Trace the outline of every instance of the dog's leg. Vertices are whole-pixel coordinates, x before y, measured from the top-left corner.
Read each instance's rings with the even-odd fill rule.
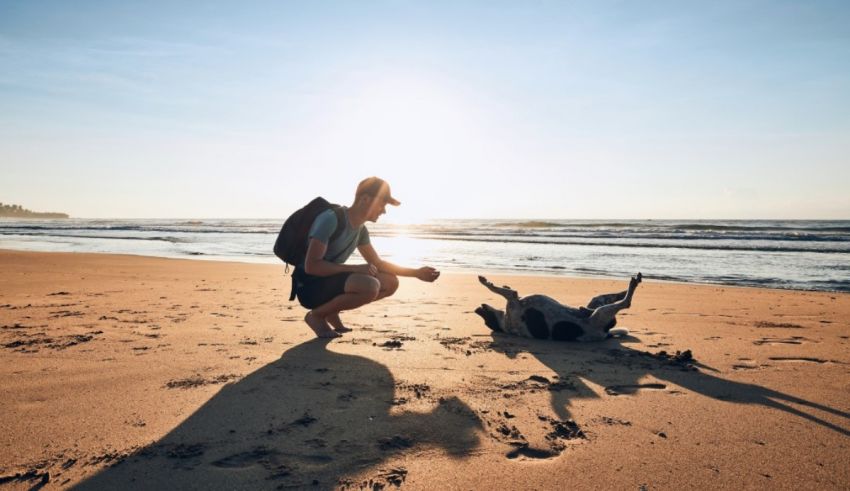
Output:
[[[591,299],[585,308],[592,310],[602,306],[607,305],[623,300],[627,296],[627,291],[621,291],[623,292],[605,294],[599,295]]]
[[[518,293],[506,286],[502,287],[496,287],[493,283],[489,281],[483,276],[479,276],[478,278],[482,285],[483,285],[493,292],[502,296],[509,302],[513,300],[518,300]]]
[[[597,329],[601,329],[607,332],[617,323],[615,317],[618,312],[631,306],[631,300],[638,285],[642,280],[642,276],[640,272],[636,276],[632,277],[626,294],[621,300],[605,305],[596,308],[587,321]]]
[[[505,328],[504,323],[505,313],[486,304],[483,304],[475,310],[475,313],[482,317],[484,319],[485,325],[495,332],[505,332]]]

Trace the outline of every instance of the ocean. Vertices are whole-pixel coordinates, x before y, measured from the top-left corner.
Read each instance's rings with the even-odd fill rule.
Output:
[[[374,247],[384,259],[406,266],[430,265],[445,271],[554,275],[624,279],[640,270],[645,278],[671,281],[789,289],[850,292],[850,221],[704,220],[455,220],[433,220],[416,225],[368,224]],[[152,256],[281,264],[272,253],[272,246],[284,218],[279,219],[127,220],[84,219],[41,220],[0,219],[0,249],[131,254]]]

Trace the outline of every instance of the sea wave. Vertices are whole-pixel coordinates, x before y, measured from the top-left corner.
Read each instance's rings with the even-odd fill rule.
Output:
[[[651,231],[607,232],[591,232],[584,230],[560,230],[555,233],[547,233],[520,231],[502,231],[495,233],[491,230],[483,229],[461,230],[432,230],[425,232],[419,232],[412,230],[398,231],[390,229],[378,229],[374,231],[370,230],[370,235],[392,237],[407,236],[419,238],[445,238],[449,237],[468,238],[490,238],[496,240],[501,237],[512,238],[516,237],[527,238],[556,239],[614,239],[619,240],[638,239],[679,240],[686,241],[703,240],[726,241],[756,241],[835,242],[850,242],[850,235],[784,234],[764,234],[760,235],[752,234],[733,235],[725,234],[704,234],[696,235],[673,231],[662,233]]]
[[[90,239],[96,239],[148,241],[160,241],[174,243],[191,243],[196,242],[190,238],[167,236],[143,236],[121,235],[75,234],[70,233],[56,234],[45,234],[35,233],[19,232],[14,234],[7,234],[11,237],[18,236],[23,236],[58,239],[67,238]]]
[[[519,272],[526,274],[574,275],[622,278],[634,273],[628,268],[639,268],[647,278],[675,281],[811,290],[850,291],[850,221],[752,221],[622,220],[600,221],[532,219],[534,220],[444,220],[412,225],[368,224],[370,235],[389,260],[412,264],[428,264],[449,270]],[[270,251],[282,219],[193,219],[99,220],[78,219],[45,221],[0,219],[0,248],[73,252],[111,252],[172,257],[270,263],[277,261]]]
[[[263,234],[271,233],[271,229],[267,227],[257,227],[235,226],[228,227],[214,226],[203,228],[190,228],[178,226],[147,226],[143,225],[91,226],[67,226],[61,227],[42,225],[22,225],[13,227],[5,226],[0,226],[0,234],[15,234],[22,230],[54,232],[71,231],[92,231],[115,232],[157,232],[193,234],[226,233]]]
[[[562,227],[564,223],[541,221],[525,221],[523,222],[517,222],[497,223],[493,224],[493,227],[500,228],[505,228],[509,227],[514,228],[541,228]]]
[[[542,245],[589,246],[625,248],[680,249],[731,251],[781,252],[816,253],[827,253],[846,254],[850,253],[850,243],[845,247],[829,247],[819,246],[805,247],[755,243],[751,244],[740,244],[733,242],[722,244],[718,243],[700,244],[683,241],[672,241],[668,243],[658,243],[616,240],[576,240],[563,238],[559,240],[549,240],[545,237],[446,236],[431,236],[424,235],[412,237],[417,239],[491,243],[531,244]]]

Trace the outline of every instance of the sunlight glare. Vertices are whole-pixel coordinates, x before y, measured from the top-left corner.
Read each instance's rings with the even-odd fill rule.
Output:
[[[481,172],[477,163],[483,160],[479,154],[484,145],[479,114],[472,102],[464,99],[461,92],[430,80],[399,77],[387,77],[357,86],[359,90],[347,90],[329,118],[332,125],[323,146],[336,154],[333,159],[348,162],[364,175],[377,175],[390,182],[395,196],[404,204],[388,211],[387,221],[394,223],[419,223],[427,219],[452,215],[453,197],[465,194],[469,182]]]

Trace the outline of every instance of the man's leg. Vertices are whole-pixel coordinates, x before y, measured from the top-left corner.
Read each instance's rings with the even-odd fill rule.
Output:
[[[351,310],[371,302],[375,300],[378,296],[380,291],[380,283],[378,279],[369,275],[357,274],[352,274],[347,279],[345,283],[344,293],[337,296],[328,302],[312,310],[308,315],[315,319],[320,319],[327,328],[321,330],[327,335],[329,330],[333,335],[326,337],[333,337],[338,334],[332,330],[326,321],[329,317],[333,318],[335,315],[338,320],[338,313],[343,310]],[[323,337],[321,333],[317,331],[317,335]],[[308,321],[311,327],[314,326]]]
[[[335,331],[339,333],[343,333],[352,331],[352,329],[347,327],[343,324],[341,319],[338,313],[331,313],[324,319],[333,329]]]
[[[377,296],[373,301],[379,300],[392,295],[397,291],[399,284],[398,278],[394,275],[386,273],[379,273],[377,278],[380,283],[379,291]],[[339,312],[333,313],[332,311],[325,319],[331,326],[336,331],[341,333],[345,332],[349,332],[353,329],[344,326],[339,316]]]
[[[376,299],[377,300],[393,295],[397,290],[399,286],[399,281],[397,276],[387,273],[379,273],[377,277],[380,283],[379,293]]]
[[[331,338],[338,337],[341,335],[329,326],[330,325],[324,319],[317,316],[311,311],[305,315],[304,320],[319,338]]]

